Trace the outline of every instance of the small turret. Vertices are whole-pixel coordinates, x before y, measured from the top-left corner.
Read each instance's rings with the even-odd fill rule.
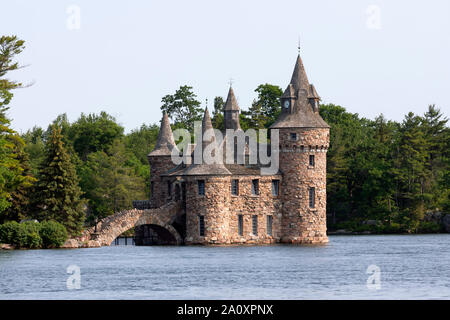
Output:
[[[236,130],[241,129],[240,124],[239,113],[240,109],[237,102],[234,92],[231,86],[230,86],[227,98],[224,109],[224,115],[225,129],[231,129]]]
[[[153,207],[158,207],[166,203],[169,195],[167,190],[161,187],[162,182],[161,175],[176,166],[172,161],[171,156],[172,152],[179,152],[176,146],[167,113],[164,112],[157,140],[154,149],[147,155],[150,166],[150,172],[151,194],[150,201]]]

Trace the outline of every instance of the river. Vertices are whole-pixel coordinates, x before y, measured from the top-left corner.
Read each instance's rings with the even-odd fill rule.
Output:
[[[329,244],[322,246],[298,246],[286,245],[226,247],[176,246],[157,246],[141,247],[120,245],[102,248],[0,251],[0,299],[450,299],[450,234],[434,235],[399,235],[331,236]]]

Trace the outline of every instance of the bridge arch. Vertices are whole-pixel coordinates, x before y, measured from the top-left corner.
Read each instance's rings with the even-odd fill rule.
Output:
[[[96,226],[88,229],[82,235],[79,240],[85,243],[88,242],[90,246],[108,246],[118,237],[123,233],[132,228],[143,225],[154,225],[165,229],[172,235],[175,240],[176,244],[182,244],[183,240],[179,233],[172,225],[172,224],[176,217],[179,210],[179,206],[177,202],[172,202],[159,208],[142,210],[136,209],[126,210],[107,217],[98,222]]]

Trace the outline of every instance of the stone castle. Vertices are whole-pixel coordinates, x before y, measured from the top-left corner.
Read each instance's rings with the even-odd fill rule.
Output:
[[[281,98],[281,114],[269,130],[279,129],[279,171],[271,175],[260,175],[260,165],[238,164],[229,164],[183,163],[176,166],[171,159],[172,151],[177,150],[167,114],[163,115],[160,131],[155,148],[148,155],[151,171],[151,197],[148,203],[150,208],[160,208],[174,201],[180,203],[179,210],[172,224],[185,244],[264,244],[280,242],[284,243],[317,244],[328,242],[326,231],[326,155],[329,144],[329,126],[319,115],[319,97],[313,85],[309,83],[300,55],[297,58],[291,80]],[[230,87],[224,109],[224,121],[225,129],[242,130],[239,121],[240,110],[232,88]],[[152,237],[164,238],[164,228],[156,229],[144,225],[136,227],[136,244],[145,244],[152,241]],[[203,132],[213,127],[207,108],[202,123]],[[202,141],[203,147],[216,142],[214,138],[209,141]]]

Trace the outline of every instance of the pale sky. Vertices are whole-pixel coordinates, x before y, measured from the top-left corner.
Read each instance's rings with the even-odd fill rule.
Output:
[[[216,95],[226,97],[231,77],[241,109],[247,109],[255,97],[254,89],[261,83],[277,84],[284,90],[289,82],[296,58],[298,37],[301,36],[301,54],[310,82],[314,84],[324,103],[340,104],[350,111],[372,119],[382,113],[389,119],[400,121],[408,111],[423,114],[429,104],[435,104],[450,117],[450,1],[353,0],[265,1],[236,0],[218,1],[118,1],[92,0],[15,1],[1,3],[0,35],[17,35],[26,41],[26,48],[18,60],[29,67],[11,74],[9,78],[35,83],[32,87],[15,91],[9,114],[13,119],[13,128],[22,132],[37,125],[45,128],[58,114],[66,113],[72,122],[82,113],[106,111],[115,117],[129,131],[145,123],[157,123],[160,119],[161,97],[173,93],[181,85],[192,85],[204,107],[206,97],[211,103]],[[76,17],[77,7],[80,11],[79,26]]]

